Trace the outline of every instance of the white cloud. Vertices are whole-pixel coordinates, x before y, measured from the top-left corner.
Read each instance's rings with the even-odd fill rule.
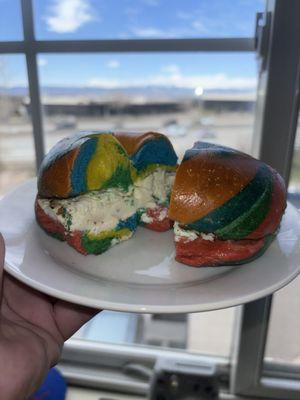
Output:
[[[254,89],[256,86],[256,79],[248,77],[230,77],[226,74],[196,75],[185,76],[178,72],[177,73],[165,74],[160,74],[137,79],[129,79],[125,81],[124,80],[112,79],[109,80],[96,77],[87,82],[88,86],[108,88],[117,88],[132,87],[155,86],[172,86],[180,88],[187,88],[194,89],[197,87],[203,87],[204,90],[211,89]]]
[[[200,86],[206,89],[229,89],[250,88],[254,88],[256,83],[256,79],[254,78],[234,77],[230,77],[225,74],[203,75],[195,75],[185,76],[179,73],[168,76],[157,76],[153,78],[153,83],[157,85],[172,85],[178,87],[194,88]]]
[[[207,34],[216,31],[214,18],[207,16],[203,17],[203,15],[196,10],[192,13],[179,10],[176,14],[177,18],[187,24],[188,28],[185,30],[187,31],[189,30],[190,35],[201,34]]]
[[[112,69],[116,69],[120,67],[120,62],[117,60],[111,60],[109,61],[108,61],[106,65],[107,67]]]
[[[199,33],[207,33],[208,31],[204,24],[200,21],[198,20],[196,20],[192,22],[192,27]]]
[[[164,72],[172,74],[178,74],[180,73],[180,69],[178,65],[174,64],[168,64],[170,65],[166,65],[161,68],[162,72]]]
[[[149,37],[162,37],[166,36],[164,32],[160,29],[152,27],[135,27],[131,29],[131,30],[134,35],[138,37],[148,38]]]
[[[90,21],[94,19],[89,0],[54,0],[49,8],[49,14],[45,18],[49,31],[53,31],[59,33],[64,33],[73,32],[83,25]]]
[[[46,58],[40,57],[38,59],[38,66],[42,67],[47,65],[48,64],[48,60]]]

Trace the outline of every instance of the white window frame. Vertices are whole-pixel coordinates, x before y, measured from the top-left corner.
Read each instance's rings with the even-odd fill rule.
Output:
[[[186,352],[85,342],[80,340],[70,340],[65,346],[60,367],[70,382],[97,387],[113,388],[133,393],[144,394],[148,391],[148,384],[135,377],[128,378],[124,365],[135,363],[151,369],[159,357],[180,357],[188,361],[214,365],[224,389],[233,393],[232,399],[242,395],[250,395],[254,397],[296,399],[300,399],[300,367],[275,363],[264,363],[264,352],[270,315],[272,296],[240,306],[236,326],[231,363],[228,359],[191,354]],[[300,0],[267,0],[266,24],[261,45],[262,67],[259,78],[254,143],[256,155],[276,168],[288,182],[291,165],[299,104],[300,26],[298,19],[300,12]],[[21,0],[24,37],[23,41],[0,41],[0,54],[24,54],[26,59],[36,162],[37,169],[45,154],[43,122],[37,61],[37,54],[42,53],[71,53],[142,52],[255,52],[255,38],[164,39],[100,40],[35,40],[32,0]]]

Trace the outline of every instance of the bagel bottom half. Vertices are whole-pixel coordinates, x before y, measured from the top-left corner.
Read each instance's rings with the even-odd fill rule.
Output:
[[[266,250],[274,239],[279,228],[280,222],[286,206],[285,197],[285,193],[282,189],[282,178],[272,169],[272,191],[271,196],[267,205],[267,211],[261,222],[252,229],[251,225],[255,220],[257,216],[257,206],[254,204],[252,213],[250,209],[245,213],[248,217],[244,219],[242,215],[238,220],[239,224],[236,229],[223,231],[223,237],[218,236],[216,232],[208,232],[204,233],[191,229],[187,226],[182,226],[176,221],[174,230],[175,236],[176,260],[187,265],[199,267],[206,266],[237,265],[247,263],[261,256]],[[228,232],[233,236],[225,237]],[[251,214],[251,219],[248,218]]]
[[[35,209],[36,219],[41,228],[49,235],[62,241],[65,241],[76,250],[80,253],[85,255],[90,254],[101,254],[113,246],[131,237],[135,231],[137,226],[137,214],[135,213],[127,219],[120,221],[114,229],[105,230],[96,234],[91,231],[85,230],[68,230],[61,222],[47,214],[40,205],[37,197],[35,204]]]
[[[178,239],[175,243],[176,249],[176,260],[185,264],[196,267],[205,266],[238,265],[252,261],[263,254],[275,236],[273,235],[269,235],[265,237],[257,240],[246,239],[242,240],[221,240],[215,239],[212,241],[202,238],[201,236],[194,240],[190,241],[183,238]]]

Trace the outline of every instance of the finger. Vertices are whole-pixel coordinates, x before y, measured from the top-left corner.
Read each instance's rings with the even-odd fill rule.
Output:
[[[3,237],[0,232],[0,295],[2,292],[2,280],[4,264],[5,254],[5,246]]]
[[[5,251],[5,246],[3,237],[1,233],[0,234],[0,267],[2,270],[4,265]]]
[[[54,307],[54,311],[57,325],[61,333],[65,340],[72,336],[77,330],[97,314],[100,310],[95,309],[73,304],[59,300]]]

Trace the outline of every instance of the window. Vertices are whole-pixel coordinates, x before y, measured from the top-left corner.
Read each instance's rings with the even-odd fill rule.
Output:
[[[299,4],[294,2],[291,8],[286,8],[286,3],[282,1],[267,2],[267,14],[259,23],[261,31],[259,50],[260,58],[260,65],[256,120],[255,124],[259,139],[256,143],[256,154],[279,170],[288,182],[290,170],[299,109],[299,98],[298,94],[299,82],[299,28],[292,16]],[[288,345],[292,338],[283,322],[286,322],[290,327],[293,321],[285,308],[285,301],[293,305],[298,300],[292,297],[294,292],[293,288],[299,284],[296,279],[293,283],[275,294],[272,304],[272,296],[248,304],[243,307],[239,316],[239,321],[241,328],[240,334],[236,337],[231,384],[234,392],[240,394],[273,398],[299,398],[299,366],[290,362],[277,362],[297,357],[298,350]],[[270,34],[269,38],[272,49],[268,51],[263,43],[266,38],[266,31]],[[278,319],[283,313],[284,309],[286,313],[279,326]],[[274,343],[280,343],[281,349],[274,349]],[[282,62],[283,58],[290,61]],[[287,385],[283,389],[283,382]],[[266,349],[266,358],[263,364]]]
[[[297,129],[294,147],[294,151],[292,161],[292,165],[290,178],[288,191],[290,200],[295,206],[295,207],[300,208],[300,118],[298,115],[297,125]]]
[[[251,37],[254,31],[255,12],[263,10],[263,1],[257,0],[253,1],[207,0],[184,0],[172,0],[172,12],[170,12],[170,2],[165,0],[112,0],[108,1],[86,0],[47,0],[43,1],[35,0],[34,5],[36,34],[38,39],[142,39],[175,38],[224,37]],[[223,18],[226,13],[226,20]]]
[[[30,117],[26,109],[26,102],[28,102],[28,89],[26,73],[25,58],[23,55],[0,55],[0,147],[1,159],[0,164],[1,168],[0,181],[0,196],[20,183],[34,176],[35,174],[35,158],[33,142],[32,127]]]
[[[266,359],[287,363],[300,364],[300,349],[299,342],[298,319],[296,316],[299,309],[299,293],[300,279],[298,277],[286,287],[277,292],[274,296],[272,307],[270,324],[269,329],[269,333],[266,350]]]
[[[300,299],[299,295],[300,289],[300,278],[298,277],[286,287],[276,293],[273,299],[268,340],[266,350],[266,358],[279,362],[287,363],[300,364],[300,351],[298,323],[297,313],[300,308]],[[288,191],[289,193],[289,199],[296,208],[300,209],[300,162],[299,141],[300,135],[299,118],[298,116],[296,137],[295,139],[294,150],[291,173]]]
[[[251,153],[256,91],[256,68],[254,54],[234,53],[219,54],[185,53],[149,53],[145,54],[135,53],[126,54],[115,53],[107,55],[86,54],[82,55],[41,55],[38,59],[43,109],[45,117],[46,145],[48,150],[61,138],[76,131],[89,129],[138,131],[157,130],[166,133],[172,141],[179,156],[197,140],[202,140],[220,143]]]
[[[277,168],[287,179],[294,134],[293,115],[296,107],[297,65],[300,47],[299,2],[292,0],[288,4],[283,0],[267,1],[268,16],[260,20],[258,31],[263,32],[257,47],[261,58],[256,64],[254,52],[255,13],[264,9],[263,1],[172,1],[174,12],[169,12],[168,2],[161,0],[119,1],[73,0],[21,1],[23,13],[21,22],[19,1],[2,0],[0,22],[5,36],[0,32],[0,100],[3,105],[0,112],[1,192],[5,192],[12,186],[34,174],[34,148],[38,165],[44,153],[59,139],[77,129],[160,129],[168,134],[179,153],[196,139],[220,142],[257,155]],[[299,397],[297,386],[287,389],[286,376],[291,380],[300,374],[290,363],[298,364],[298,352],[282,346],[279,353],[276,343],[281,341],[282,334],[278,322],[286,303],[298,305],[294,296],[299,284],[296,279],[293,284],[275,295],[267,345],[265,369],[261,370],[270,312],[271,298],[259,300],[238,308],[192,315],[141,315],[104,312],[80,330],[65,348],[61,368],[70,381],[81,384],[105,384],[134,393],[145,393],[148,387],[145,377],[159,357],[179,357],[187,361],[215,365],[226,388],[237,394],[291,399]],[[297,193],[297,140],[289,197],[296,201]],[[272,361],[280,359],[288,362],[284,370]],[[126,368],[144,378],[127,378]],[[287,326],[296,322],[286,316]],[[106,370],[99,383],[100,368]],[[287,336],[286,343],[294,341],[292,336]],[[239,323],[234,330],[235,313]],[[22,21],[25,29],[23,42]],[[13,15],[14,25],[9,22]],[[237,340],[231,341],[232,333]]]
[[[47,149],[51,148],[58,140],[77,131],[86,129],[142,131],[157,130],[166,133],[172,142],[179,156],[198,139],[227,145],[250,153],[252,144],[256,90],[256,62],[253,54],[241,53],[171,53],[156,53],[104,54],[40,55],[38,60],[45,128]],[[234,313],[234,308],[208,313],[193,314],[186,316],[158,316],[125,314],[106,312],[98,316],[77,334],[76,338],[122,344],[122,343],[177,348],[200,353],[229,357],[230,351]],[[118,326],[113,335],[109,331],[108,327]],[[223,331],[222,338],[218,333]],[[200,329],[203,335],[198,334]]]

